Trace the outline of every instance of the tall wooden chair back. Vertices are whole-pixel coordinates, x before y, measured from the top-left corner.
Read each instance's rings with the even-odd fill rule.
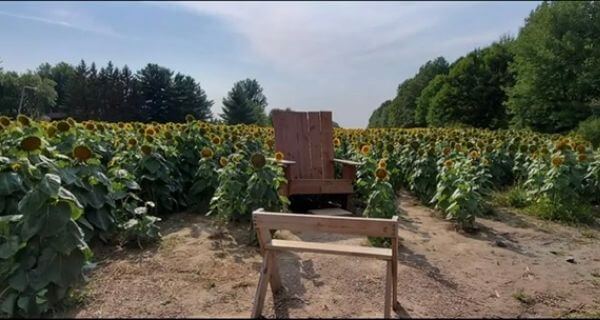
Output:
[[[289,178],[294,179],[334,179],[334,164],[333,133],[332,114],[330,111],[312,112],[306,112],[282,111],[273,111],[272,118],[275,134],[275,143],[276,151],[283,152],[285,160],[291,160],[297,163],[290,167]]]

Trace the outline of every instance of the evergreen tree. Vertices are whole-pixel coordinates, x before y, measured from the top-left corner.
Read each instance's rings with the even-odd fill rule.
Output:
[[[227,124],[237,124],[241,123],[248,124],[254,123],[263,125],[268,122],[267,117],[265,113],[265,109],[267,105],[267,100],[263,93],[263,89],[255,79],[246,79],[241,81],[236,82],[233,87],[228,93],[227,97],[223,99],[223,113],[221,116]]]

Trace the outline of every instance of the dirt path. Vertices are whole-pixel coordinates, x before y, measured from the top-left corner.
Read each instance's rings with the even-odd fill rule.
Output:
[[[455,232],[449,223],[433,217],[430,209],[420,206],[410,196],[402,195],[400,209],[405,212],[400,233],[402,239],[399,259],[399,300],[405,311],[397,317],[552,317],[577,314],[592,315],[600,311],[600,232],[593,230],[579,230],[518,215],[500,213],[493,219],[479,219],[481,230],[476,236],[468,236]],[[178,214],[163,223],[164,240],[159,246],[143,250],[114,250],[95,254],[100,261],[84,291],[83,303],[65,316],[78,317],[248,317],[257,282],[261,258],[256,249],[246,245],[248,231],[241,227],[231,227],[224,236],[218,234],[207,219],[199,215]],[[268,317],[382,317],[384,262],[350,257],[304,253],[279,255],[284,290],[275,303],[268,292],[264,313]],[[366,245],[366,238],[347,236],[318,236],[314,234],[281,232],[278,237]],[[566,262],[568,256],[572,256],[575,263]]]

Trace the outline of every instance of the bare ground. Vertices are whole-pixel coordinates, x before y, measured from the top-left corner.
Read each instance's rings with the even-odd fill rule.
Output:
[[[475,236],[455,232],[450,223],[433,216],[430,209],[422,206],[409,196],[402,194],[399,207],[404,214],[400,233],[401,239],[399,262],[399,301],[403,309],[396,317],[551,317],[600,314],[600,231],[592,229],[579,229],[544,221],[500,209],[492,218],[478,218],[480,230]],[[221,234],[201,215],[185,213],[172,216],[162,224],[163,242],[159,245],[141,250],[100,248],[96,250],[97,268],[92,271],[90,280],[84,288],[82,302],[61,316],[74,317],[249,317],[257,282],[261,258],[256,248],[248,246],[248,227],[234,225]],[[279,254],[281,277],[286,290],[275,299],[268,292],[264,312],[265,317],[379,317],[383,316],[384,262],[368,259],[307,253],[293,254]],[[281,238],[366,245],[366,239],[361,237],[284,232],[277,234]]]

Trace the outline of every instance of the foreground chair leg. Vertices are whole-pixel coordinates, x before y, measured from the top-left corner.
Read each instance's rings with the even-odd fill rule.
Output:
[[[272,258],[270,259],[269,270],[270,278],[269,276],[271,289],[273,296],[275,296],[280,289],[281,287],[281,281],[278,268],[277,261],[277,256],[276,252],[272,251],[271,254],[272,254]]]
[[[384,300],[385,298],[384,307],[384,318],[390,318],[391,314],[391,306],[393,299],[391,290],[392,288],[392,262],[388,260],[386,268],[385,289],[385,293]]]
[[[259,281],[256,292],[252,311],[251,318],[257,318],[261,316],[267,289],[268,284],[270,277],[270,267],[273,253],[270,251],[266,251],[261,268]]]

